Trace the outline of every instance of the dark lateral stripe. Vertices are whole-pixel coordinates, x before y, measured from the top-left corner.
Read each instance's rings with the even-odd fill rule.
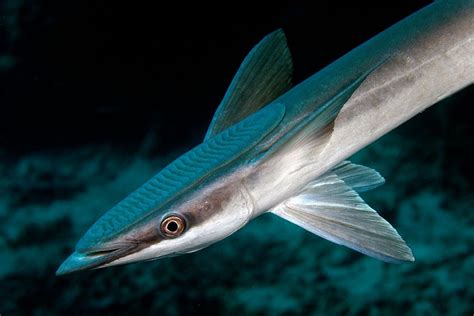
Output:
[[[90,248],[98,242],[115,236],[143,218],[180,193],[188,189],[198,182],[234,160],[251,149],[275,128],[284,116],[285,108],[282,104],[274,104],[265,108],[203,143],[181,156],[107,212],[94,224],[79,242],[77,246],[78,250]]]

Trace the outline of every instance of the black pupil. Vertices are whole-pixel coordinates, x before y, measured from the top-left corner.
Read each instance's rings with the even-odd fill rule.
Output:
[[[168,231],[172,232],[176,232],[178,229],[178,224],[174,221],[172,221],[168,223],[167,226]]]

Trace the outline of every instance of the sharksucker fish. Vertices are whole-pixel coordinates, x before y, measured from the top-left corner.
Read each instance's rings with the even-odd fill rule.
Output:
[[[98,219],[80,240],[71,256],[66,259],[57,271],[58,275],[86,269],[92,269],[189,253],[202,249],[232,234],[260,215],[270,212],[326,239],[387,262],[414,262],[413,253],[394,228],[373,209],[364,202],[359,193],[380,186],[385,179],[375,170],[345,160],[351,155],[441,99],[474,82],[474,2],[462,0],[435,2],[384,31],[296,86],[291,86],[293,65],[283,30],[278,30],[270,34],[251,50],[239,68],[213,118],[203,142],[174,161]]]

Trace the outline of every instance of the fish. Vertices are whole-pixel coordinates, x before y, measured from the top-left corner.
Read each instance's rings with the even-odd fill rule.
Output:
[[[79,240],[73,252],[56,271],[57,275],[192,253],[203,249],[233,234],[259,216],[270,213],[294,224],[313,234],[371,257],[390,263],[414,262],[412,251],[393,226],[363,200],[360,193],[377,188],[385,182],[383,176],[373,169],[347,161],[351,155],[436,102],[474,82],[473,1],[438,1],[399,22],[296,86],[292,85],[293,63],[284,32],[280,28],[264,37],[245,57],[216,111],[201,143],[175,160],[99,218]]]

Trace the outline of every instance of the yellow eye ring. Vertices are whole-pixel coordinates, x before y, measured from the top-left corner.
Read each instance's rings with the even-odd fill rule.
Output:
[[[160,229],[161,233],[165,236],[169,238],[175,238],[180,236],[184,231],[186,227],[186,223],[184,219],[181,217],[177,215],[171,215],[167,217],[161,222]]]

